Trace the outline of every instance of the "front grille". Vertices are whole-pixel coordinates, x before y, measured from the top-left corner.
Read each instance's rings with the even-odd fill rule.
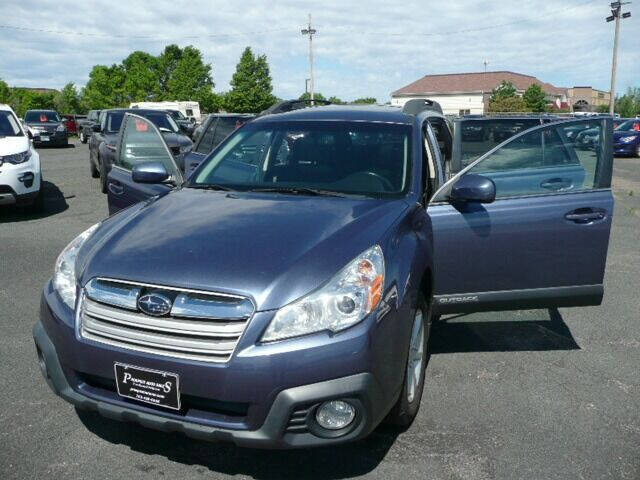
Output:
[[[225,362],[229,360],[254,310],[253,303],[247,298],[223,294],[141,284],[105,279],[94,279],[86,285],[80,303],[78,313],[79,332],[82,338],[115,346],[154,354],[207,362]],[[161,294],[172,301],[171,311],[166,316],[153,316],[145,314],[138,308],[137,299],[148,293]]]

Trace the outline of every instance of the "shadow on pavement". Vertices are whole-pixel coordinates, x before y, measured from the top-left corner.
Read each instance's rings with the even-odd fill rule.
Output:
[[[374,470],[383,459],[395,440],[399,432],[389,428],[379,428],[368,437],[360,441],[337,446],[303,450],[263,450],[240,448],[230,444],[209,442],[194,440],[177,433],[167,433],[150,430],[135,424],[123,423],[105,418],[94,412],[76,410],[81,421],[90,431],[110,443],[127,445],[134,451],[150,455],[161,455],[173,461],[188,465],[198,465],[198,473],[205,474],[208,470],[229,475],[245,475],[257,479],[307,478],[330,479],[340,479],[363,475]],[[153,462],[153,456],[147,461],[133,466],[138,470],[158,476],[164,475]]]
[[[502,321],[458,321],[466,315],[461,315],[445,318],[441,321],[434,323],[430,341],[430,354],[473,352],[506,352],[529,351],[572,350],[580,349],[560,313],[557,309],[548,309],[548,318],[542,318],[538,320]]]
[[[27,209],[13,206],[8,206],[0,207],[0,223],[28,221],[47,217],[55,215],[67,210],[69,206],[63,193],[54,183],[44,180],[42,187],[45,195],[43,211],[38,213],[29,213]]]

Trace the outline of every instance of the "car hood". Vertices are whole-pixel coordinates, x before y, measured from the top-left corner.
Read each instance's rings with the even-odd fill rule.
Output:
[[[77,263],[82,286],[93,277],[104,277],[153,284],[230,293],[252,297],[259,311],[278,308],[321,286],[358,254],[381,241],[389,228],[409,205],[403,200],[382,200],[355,198],[313,197],[273,194],[223,192],[189,189],[183,189],[126,210],[106,220],[82,248]]]
[[[63,122],[25,122],[27,125],[33,128],[45,128],[43,127],[57,128]]]
[[[12,137],[7,136],[5,137],[0,137],[0,157],[13,154],[20,153],[24,152],[30,148],[28,136]]]
[[[162,136],[169,147],[186,146],[192,144],[192,141],[185,135],[168,132],[162,132]]]
[[[640,136],[640,131],[630,130],[632,131],[615,131],[613,132],[613,136],[614,140],[618,140],[619,138],[633,136]]]

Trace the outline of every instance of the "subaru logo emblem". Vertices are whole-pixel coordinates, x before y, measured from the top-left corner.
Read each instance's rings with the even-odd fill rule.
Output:
[[[138,308],[144,313],[153,316],[162,316],[167,314],[171,311],[172,305],[172,301],[164,295],[157,293],[149,293],[151,294],[146,294],[140,297],[137,302]]]

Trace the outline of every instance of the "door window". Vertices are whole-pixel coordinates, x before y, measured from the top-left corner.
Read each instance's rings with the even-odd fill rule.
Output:
[[[162,162],[170,175],[174,178],[179,175],[178,170],[172,157],[155,125],[147,119],[129,114],[127,114],[121,141],[118,161],[118,165],[124,169],[131,170],[135,165],[146,162]]]
[[[576,126],[574,122],[552,124],[543,128],[539,128],[515,138],[490,154],[465,173],[478,174],[491,178],[496,186],[496,198],[589,190],[601,187],[597,178],[597,172],[605,154],[603,139],[604,133],[604,120],[590,121],[579,126],[584,127],[578,135],[573,134]]]
[[[201,134],[201,138],[199,143],[195,151],[202,154],[208,154],[212,150],[214,145],[213,141],[215,131],[216,119],[214,118],[208,124],[205,131]]]
[[[214,148],[226,138],[230,134],[237,128],[238,119],[231,117],[221,117],[218,121],[214,136],[213,137],[213,146]]]

